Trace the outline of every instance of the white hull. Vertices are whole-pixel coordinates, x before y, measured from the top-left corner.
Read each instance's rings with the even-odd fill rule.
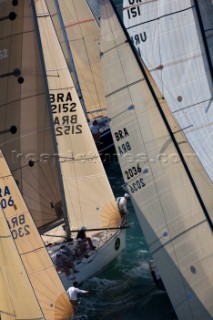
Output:
[[[91,252],[88,258],[84,258],[80,260],[75,260],[75,266],[79,273],[73,273],[69,276],[67,276],[62,272],[59,271],[59,275],[66,289],[69,287],[72,281],[76,281],[79,283],[83,282],[94,275],[102,269],[117,257],[125,247],[126,237],[126,230],[119,230],[115,233],[113,232],[106,242],[102,245],[98,247],[98,242],[101,243],[99,238],[92,237],[93,244],[96,246],[97,244],[97,249]],[[55,255],[58,251],[60,246],[56,245],[48,249],[49,253],[53,260]],[[71,247],[74,245],[70,244],[69,246]]]

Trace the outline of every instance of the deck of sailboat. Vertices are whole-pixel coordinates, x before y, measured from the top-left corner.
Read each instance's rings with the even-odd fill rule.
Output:
[[[55,264],[56,255],[60,252],[62,244],[66,246],[72,253],[72,257],[75,268],[78,271],[76,272],[71,268],[69,268],[70,275],[66,275],[63,271],[59,269],[58,273],[64,285],[68,287],[71,280],[76,280],[81,283],[99,271],[109,262],[116,258],[118,252],[124,249],[125,241],[125,232],[118,229],[114,230],[106,229],[93,234],[91,238],[94,249],[90,249],[88,245],[85,253],[81,254],[77,254],[78,240],[76,239],[72,239],[66,242],[62,241],[63,237],[58,243],[51,243],[48,241],[49,237],[47,236],[43,236],[43,239],[47,247],[48,252],[54,264]],[[57,266],[55,265],[55,266],[57,270]]]

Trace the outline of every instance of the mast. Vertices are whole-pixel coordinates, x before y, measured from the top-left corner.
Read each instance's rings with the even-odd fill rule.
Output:
[[[201,32],[204,45],[206,53],[208,63],[212,80],[213,83],[213,67],[212,63],[209,49],[206,38],[205,33],[205,31],[201,15],[200,9],[198,4],[198,0],[194,0],[195,7],[198,19]]]
[[[213,223],[205,205],[198,189],[193,178],[186,162],[181,151],[176,139],[170,127],[166,117],[163,111],[156,95],[152,87],[146,72],[143,66],[136,50],[125,27],[124,26],[122,21],[112,0],[109,0],[113,8],[124,33],[128,40],[128,42],[132,50],[137,61],[139,67],[146,81],[154,100],[163,120],[172,140],[175,146],[179,156],[183,164],[185,170],[190,181],[192,185],[196,195],[203,210],[203,212],[208,222],[210,228],[213,234]]]
[[[54,144],[55,154],[55,158],[57,169],[59,182],[61,191],[62,205],[64,219],[65,225],[66,226],[65,230],[67,237],[68,241],[71,237],[71,232],[68,217],[67,205],[66,204],[64,188],[60,169],[59,160],[59,155],[55,133],[53,122],[53,119],[51,110],[51,106],[49,96],[49,91],[47,77],[45,66],[40,35],[37,19],[36,11],[34,1],[32,0],[31,2],[34,20],[35,27],[37,36],[39,52],[40,54],[40,58],[41,62],[44,81],[46,94],[46,99],[48,107],[50,122],[52,133],[53,140]]]
[[[58,16],[63,34],[66,46],[66,50],[67,50],[70,62],[70,70],[71,74],[72,74],[76,89],[78,93],[79,98],[81,102],[82,107],[85,113],[87,120],[88,118],[87,111],[85,105],[84,100],[81,89],[78,77],[75,66],[74,61],[72,55],[71,48],[70,48],[68,39],[63,20],[61,13],[60,6],[59,8],[58,0],[54,0],[55,5]]]

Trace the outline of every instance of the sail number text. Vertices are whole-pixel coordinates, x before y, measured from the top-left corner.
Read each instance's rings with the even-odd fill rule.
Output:
[[[121,144],[116,146],[118,147],[117,148],[120,155],[121,156],[131,150],[131,146],[129,142],[127,141],[126,141],[122,143],[122,140],[129,136],[128,130],[126,128],[122,128],[124,129],[121,129],[116,132],[114,132],[114,134],[116,141],[120,142],[121,140]]]
[[[65,93],[50,94],[50,100],[52,109],[54,126],[55,126],[56,136],[66,135],[71,134],[78,134],[82,133],[82,125],[78,124],[77,105],[73,100],[70,92],[63,94]]]
[[[20,215],[12,218],[10,219],[12,220],[8,221],[8,225],[11,231],[11,233],[13,237],[13,239],[17,239],[17,238],[21,237],[21,238],[30,234],[30,228],[28,224],[26,224],[25,217],[25,215],[23,214]]]
[[[130,7],[127,9],[127,13],[128,19],[134,18],[140,15],[141,15],[141,10],[139,6],[140,5],[138,5],[134,7]],[[130,0],[128,1],[130,5],[133,5],[142,3],[142,0]]]
[[[26,223],[24,214],[19,214],[21,215],[15,216],[7,220],[8,225],[10,229],[12,235],[14,239],[17,239],[19,237],[23,237],[30,234],[29,227]],[[2,209],[6,209],[8,207],[12,207],[15,205],[14,202],[11,192],[8,186],[4,186],[6,187],[0,189],[0,205]]]
[[[128,180],[141,173],[142,171],[141,167],[140,167],[138,163],[137,166],[134,166],[125,171],[126,178],[128,179]]]
[[[114,136],[116,140],[118,143],[122,142],[121,144],[117,145],[117,149],[121,157],[132,149],[130,143],[127,141],[123,141],[124,139],[129,138],[130,135],[127,129],[128,128],[124,128],[114,132]],[[139,164],[139,163],[136,165],[131,167],[124,171],[127,180],[129,180],[134,177],[142,173],[142,170]],[[145,187],[145,183],[143,179],[138,177],[136,181],[134,183],[128,184],[131,194],[132,193],[136,192],[142,188]]]
[[[132,184],[128,184],[129,187],[132,194],[133,193],[138,191],[142,188],[146,186],[145,185],[143,178],[141,178],[137,180],[133,183]]]
[[[0,189],[0,206],[3,210],[4,209],[8,206],[13,206],[14,204],[14,200],[13,200],[8,186],[4,186],[6,187]]]

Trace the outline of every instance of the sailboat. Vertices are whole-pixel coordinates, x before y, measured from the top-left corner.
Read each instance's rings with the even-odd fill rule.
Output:
[[[165,0],[157,1],[138,2],[125,0],[123,3],[123,11],[124,23],[136,48],[146,66],[151,74],[159,89],[166,100],[172,113],[186,136],[193,149],[192,158],[194,153],[198,156],[207,173],[213,182],[213,164],[212,160],[213,148],[213,98],[213,68],[212,23],[213,5],[211,0],[163,1]]]
[[[44,1],[25,1],[16,3],[0,2],[2,16],[0,32],[2,41],[1,46],[3,54],[0,63],[0,83],[2,90],[0,98],[0,144],[8,164],[36,225],[54,262],[57,253],[62,243],[67,244],[72,251],[76,245],[76,235],[83,225],[87,228],[87,235],[91,237],[96,250],[87,252],[87,256],[75,261],[78,266],[78,274],[71,276],[80,283],[97,272],[118,255],[125,246],[125,230],[120,227],[120,217],[114,197],[83,111],[50,17]],[[70,280],[61,272],[61,278],[66,287],[70,285]]]
[[[47,2],[48,9],[51,16],[62,48],[79,96],[86,115],[90,127],[96,119],[98,128],[100,135],[100,140],[95,141],[100,154],[111,152],[114,152],[113,141],[109,126],[109,119],[106,114],[105,99],[103,89],[103,81],[101,73],[100,54],[100,47],[99,43],[100,33],[100,28],[86,0],[78,0],[80,1],[71,0],[55,1],[49,0]]]
[[[4,158],[2,152],[0,152],[0,203],[1,207],[0,212],[0,256],[1,262],[0,285],[0,319],[5,320],[16,319],[69,320],[73,313],[72,307],[64,288],[36,227]]]
[[[213,303],[211,298],[213,294],[213,275],[211,266],[213,262],[213,223],[212,200],[213,190],[211,181],[196,155],[196,161],[190,161],[186,156],[192,152],[191,146],[170,110],[166,100],[156,85],[151,75],[139,57],[111,1],[101,0],[101,58],[107,104],[107,110],[111,120],[110,124],[116,148],[119,155],[119,161],[127,190],[131,196],[132,202],[151,253],[153,257],[177,316],[179,320],[204,319],[213,319]]]

